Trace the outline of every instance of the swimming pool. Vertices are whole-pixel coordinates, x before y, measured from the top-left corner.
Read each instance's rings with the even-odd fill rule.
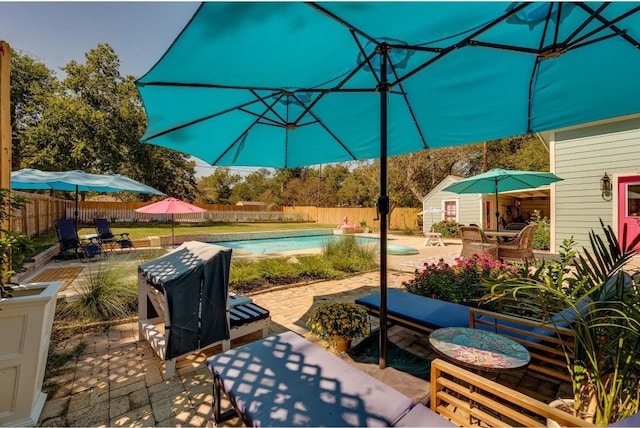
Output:
[[[315,235],[313,236],[306,236],[286,237],[228,241],[212,243],[252,254],[266,254],[309,249],[321,248],[328,242],[343,238],[339,235]],[[418,251],[410,247],[387,244],[388,254],[417,254]],[[378,245],[380,239],[356,236],[356,241],[360,244],[369,244]]]

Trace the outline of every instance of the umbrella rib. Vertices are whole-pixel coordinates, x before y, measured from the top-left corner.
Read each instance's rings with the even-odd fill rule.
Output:
[[[593,31],[599,31],[609,27],[617,34],[620,34],[620,36],[634,47],[638,48],[640,44],[633,37],[629,36],[626,30],[622,30],[615,24],[628,17],[635,14],[640,10],[640,6],[637,6],[612,20],[605,19],[601,14],[597,13],[585,3],[580,2],[576,4],[589,13],[595,14],[595,18],[603,24],[600,28]]]
[[[568,36],[565,40],[564,45],[567,45],[590,23],[607,7],[609,3],[604,3],[595,11],[590,12],[586,11],[589,13],[589,17],[580,25],[575,29],[573,33]]]
[[[401,90],[400,95],[402,96],[411,116],[411,117],[414,122],[417,131],[423,144],[423,149],[427,149],[429,148],[427,144],[423,133],[414,111],[410,102],[409,101],[408,96],[406,92],[403,87],[402,82],[398,83]],[[391,66],[392,71],[396,80],[399,80],[399,77],[394,66],[393,65],[389,58],[389,63]],[[388,56],[388,53],[384,54]]]
[[[379,46],[380,44],[377,40],[363,31],[344,20],[321,6],[314,2],[306,2],[304,3],[333,20],[346,27],[353,33],[354,32],[359,34],[363,37],[374,43]]]
[[[163,131],[148,137],[140,141],[150,141],[156,138],[163,136],[190,126],[216,117],[230,112],[236,110],[246,111],[242,108],[256,103],[260,100],[253,100],[231,108],[224,110],[220,112],[205,116],[185,123]]]
[[[467,37],[460,41],[460,42],[442,49],[435,57],[425,62],[411,71],[407,73],[400,79],[395,82],[390,83],[390,86],[394,86],[410,78],[435,62],[443,58],[450,53],[463,47],[473,45],[473,38],[478,36],[486,32],[518,12],[529,5],[527,3],[523,3],[508,11],[499,17],[491,21],[477,30]],[[412,48],[409,46],[405,48]]]

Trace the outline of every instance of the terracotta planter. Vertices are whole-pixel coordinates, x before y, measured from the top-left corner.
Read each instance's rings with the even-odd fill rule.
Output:
[[[335,353],[339,353],[347,351],[351,346],[352,339],[343,338],[338,336],[335,336],[332,341],[330,345],[330,349]]]

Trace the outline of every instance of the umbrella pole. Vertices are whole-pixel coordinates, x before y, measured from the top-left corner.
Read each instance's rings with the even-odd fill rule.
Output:
[[[78,186],[76,183],[75,188],[75,208],[74,217],[76,231],[78,228],[78,219],[79,215],[78,208]]]
[[[387,76],[387,55],[389,48],[384,41],[379,47],[380,57],[380,118],[381,122],[380,129],[380,196],[378,200],[378,205],[380,220],[380,294],[379,317],[380,324],[379,337],[379,368],[384,369],[387,365],[387,239],[388,215],[390,210],[387,183],[387,131],[388,117],[387,113],[388,93],[389,90]]]
[[[174,215],[172,212],[171,216],[171,220],[172,234],[172,247],[175,246],[175,242],[174,227]]]
[[[497,232],[499,229],[499,219],[500,215],[499,211],[498,194],[498,184],[496,179],[495,184],[495,192],[496,210],[495,214],[496,218],[496,226],[495,228]]]

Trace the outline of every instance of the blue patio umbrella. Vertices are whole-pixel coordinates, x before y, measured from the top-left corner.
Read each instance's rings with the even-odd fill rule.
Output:
[[[123,175],[117,174],[106,175],[87,173],[81,170],[61,171],[44,171],[29,168],[11,172],[11,188],[22,190],[58,190],[75,192],[75,222],[77,226],[78,210],[78,193],[90,191],[102,193],[107,192],[128,192],[161,195],[165,194],[151,187]]]
[[[497,208],[498,202],[498,193],[508,191],[535,188],[562,180],[563,179],[550,172],[525,171],[497,169],[493,169],[484,173],[467,178],[452,184],[442,190],[460,194],[471,193],[494,193],[496,202],[496,230],[498,230],[498,223],[500,214]]]
[[[204,2],[164,55],[136,84],[149,120],[142,141],[191,154],[213,165],[287,168],[360,159],[380,158],[380,194],[378,205],[381,215],[380,285],[380,367],[386,366],[387,217],[389,208],[386,164],[388,156],[432,148],[471,143],[565,127],[640,112],[640,87],[637,83],[637,72],[640,68],[640,4],[635,2],[594,3],[406,2],[338,2],[316,3],[284,2]]]

